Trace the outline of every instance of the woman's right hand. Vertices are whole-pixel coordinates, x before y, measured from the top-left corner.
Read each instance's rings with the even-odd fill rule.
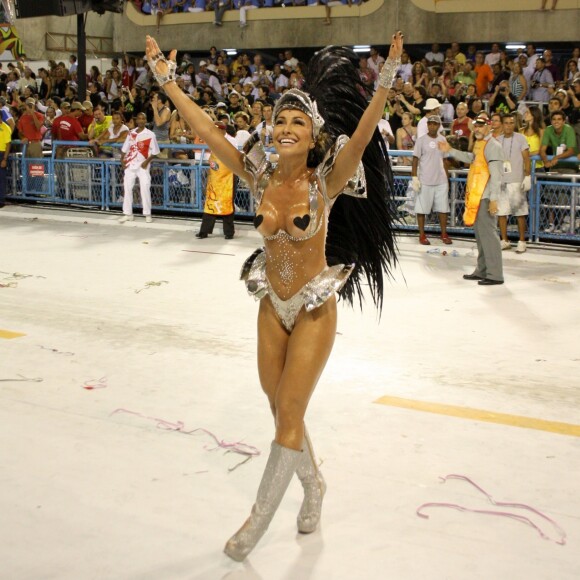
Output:
[[[162,75],[167,75],[169,70],[166,62],[162,60],[157,61],[154,67],[151,62],[153,58],[162,53],[156,41],[153,37],[147,36],[146,39],[146,56],[150,67],[153,72]],[[169,55],[169,60],[175,60],[177,52],[174,48]]]

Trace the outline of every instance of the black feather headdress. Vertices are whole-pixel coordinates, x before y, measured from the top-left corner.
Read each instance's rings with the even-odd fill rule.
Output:
[[[336,201],[330,215],[326,245],[326,255],[329,266],[338,263],[350,264],[355,263],[356,267],[339,295],[352,305],[356,294],[362,309],[362,292],[361,283],[366,277],[375,306],[381,311],[383,298],[383,273],[389,274],[396,263],[395,244],[392,228],[393,216],[393,204],[390,197],[393,187],[393,177],[385,144],[377,129],[365,150],[362,160],[365,170],[367,186],[367,199],[362,199],[342,194]],[[308,64],[304,89],[316,102],[320,113],[325,121],[324,130],[329,133],[332,141],[342,134],[352,136],[366,108],[369,95],[361,84],[357,69],[358,57],[352,50],[343,47],[329,46],[316,53]]]

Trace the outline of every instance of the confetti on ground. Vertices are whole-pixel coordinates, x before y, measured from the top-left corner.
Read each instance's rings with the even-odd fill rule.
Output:
[[[456,474],[452,474],[440,478],[443,484],[449,479],[458,479],[468,483],[487,498],[492,505],[500,507],[526,510],[532,513],[550,523],[557,531],[560,537],[556,540],[547,535],[529,518],[520,514],[510,512],[489,510],[482,510],[467,508],[458,504],[433,502],[423,504],[417,508],[416,512],[419,517],[429,519],[428,515],[421,513],[424,508],[435,507],[443,507],[455,509],[464,512],[483,514],[510,518],[525,524],[535,529],[543,539],[552,541],[560,545],[565,545],[567,536],[564,530],[553,520],[541,512],[532,507],[525,504],[502,502],[494,500],[492,496],[468,477]]]
[[[85,382],[81,387],[87,390],[92,390],[106,388],[107,386],[107,377],[103,377],[99,379],[92,379]]]
[[[25,377],[22,375],[16,375],[21,378],[16,378],[0,379],[0,382],[42,382],[44,378],[29,378]]]
[[[37,276],[18,273],[19,272],[12,273],[1,271],[0,270],[0,274],[4,274],[5,276],[0,282],[0,288],[16,288],[18,285],[18,281],[28,278],[37,278],[47,279],[43,276]]]
[[[75,353],[66,351],[61,351],[57,349],[43,346],[44,345],[37,345],[40,349],[48,350],[54,353],[63,355],[68,356],[74,356]]]
[[[218,446],[211,449],[212,450],[218,448],[224,449],[228,452],[232,452],[247,456],[246,459],[229,470],[232,471],[244,463],[252,457],[260,455],[260,451],[256,447],[240,442],[233,442],[229,443],[219,439],[215,434],[203,428],[197,428],[186,431],[184,423],[180,421],[172,422],[162,419],[145,415],[125,409],[119,408],[112,412],[111,415],[122,413],[128,414],[155,422],[157,428],[167,430],[180,432],[187,435],[193,435],[194,433],[201,432],[211,437]]]
[[[141,288],[142,289],[135,290],[135,293],[139,293],[150,288],[154,286],[160,286],[163,284],[167,284],[170,282],[163,280],[159,281],[152,281],[146,282],[145,287]]]
[[[215,255],[234,256],[235,256],[235,254],[216,252],[201,251],[195,250],[180,250],[184,252],[195,253],[208,254]]]

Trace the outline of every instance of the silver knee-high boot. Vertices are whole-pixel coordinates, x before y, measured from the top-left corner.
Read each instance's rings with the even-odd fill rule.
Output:
[[[271,446],[271,450],[258,491],[256,501],[252,508],[250,516],[236,534],[227,542],[224,551],[229,557],[237,561],[243,561],[256,545],[267,529],[272,519],[303,456],[302,451],[298,451],[281,446],[274,441]]]
[[[317,466],[311,441],[305,428],[304,433],[303,456],[296,472],[302,484],[305,496],[297,519],[298,531],[305,534],[314,532],[319,522],[321,515],[321,510],[323,498],[326,491],[326,484],[322,475]]]

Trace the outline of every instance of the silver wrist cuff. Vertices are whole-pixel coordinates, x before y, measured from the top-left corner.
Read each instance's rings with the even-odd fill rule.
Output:
[[[158,54],[148,60],[149,67],[160,86],[162,86],[169,82],[176,80],[176,73],[177,65],[175,61],[169,60],[164,57],[162,53],[158,53]],[[156,68],[157,62],[166,62],[168,69],[166,74],[161,74],[157,72]]]
[[[379,77],[379,86],[388,89],[392,86],[396,74],[401,63],[401,59],[396,59],[388,58],[384,64],[381,70]]]

